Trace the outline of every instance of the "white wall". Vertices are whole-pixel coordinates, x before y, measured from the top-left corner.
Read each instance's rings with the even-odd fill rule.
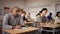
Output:
[[[25,0],[1,0],[0,3],[2,8],[5,7],[10,7],[19,6],[19,7],[24,9],[25,7]]]

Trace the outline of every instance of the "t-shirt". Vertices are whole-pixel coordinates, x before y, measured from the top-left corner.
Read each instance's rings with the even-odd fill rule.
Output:
[[[45,23],[47,20],[46,16],[41,17],[43,16],[37,16],[36,21],[37,19],[37,22]]]

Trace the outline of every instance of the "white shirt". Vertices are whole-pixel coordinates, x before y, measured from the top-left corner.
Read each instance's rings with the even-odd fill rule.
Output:
[[[60,17],[56,17],[55,19],[55,23],[60,23]]]

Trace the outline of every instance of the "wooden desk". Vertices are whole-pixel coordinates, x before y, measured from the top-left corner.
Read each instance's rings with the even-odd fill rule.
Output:
[[[41,28],[42,27],[46,27],[53,28],[60,27],[60,24],[56,24],[44,23],[40,23]]]
[[[5,32],[12,34],[16,34],[21,33],[19,34],[24,33],[34,31],[39,29],[40,28],[29,27],[26,29],[22,29],[14,30],[16,29],[12,30],[13,29],[7,30],[2,30]]]
[[[33,22],[25,22],[25,24],[33,24]]]
[[[25,25],[30,27],[33,26],[33,22],[25,22]]]
[[[48,31],[53,33],[54,34],[56,33],[54,32],[58,31],[54,29],[60,27],[60,24],[56,24],[44,23],[40,23],[41,29],[43,29],[43,30],[40,31],[47,31],[48,33]],[[52,30],[44,30],[44,27],[45,28],[52,28]]]

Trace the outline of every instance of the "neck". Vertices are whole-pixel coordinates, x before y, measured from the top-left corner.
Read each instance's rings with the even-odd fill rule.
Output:
[[[41,16],[44,16],[42,13]]]

